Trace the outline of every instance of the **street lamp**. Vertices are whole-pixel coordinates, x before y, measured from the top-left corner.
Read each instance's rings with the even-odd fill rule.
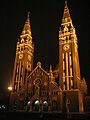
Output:
[[[12,87],[10,85],[8,88],[9,94],[8,105],[8,110],[10,110],[10,96],[12,91]]]
[[[12,87],[10,85],[8,88],[9,91],[12,91]]]

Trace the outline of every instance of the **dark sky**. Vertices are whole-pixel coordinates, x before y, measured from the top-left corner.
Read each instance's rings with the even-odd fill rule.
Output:
[[[0,90],[6,90],[9,84],[12,74],[15,56],[16,44],[22,30],[27,17],[27,12],[30,11],[31,28],[33,40],[35,45],[34,66],[36,66],[37,61],[41,61],[42,65],[43,68],[48,69],[51,63],[54,69],[58,62],[58,43],[59,39],[58,38],[58,34],[60,26],[63,13],[64,5],[64,0],[1,0],[0,3],[0,86],[1,84]],[[88,93],[90,93],[90,65],[90,37],[89,39],[90,31],[90,15],[89,0],[84,1],[80,0],[68,0],[68,5],[73,23],[74,27],[75,27],[78,39],[79,53],[81,72],[81,76],[85,77],[89,90],[88,88]]]

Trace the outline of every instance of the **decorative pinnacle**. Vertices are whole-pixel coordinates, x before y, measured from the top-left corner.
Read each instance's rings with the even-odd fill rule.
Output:
[[[50,70],[49,71],[51,79],[52,77],[53,79],[52,67],[52,65],[50,65]]]
[[[37,66],[41,67],[41,62],[39,62],[38,61]]]
[[[52,72],[52,65],[50,65],[50,72]]]

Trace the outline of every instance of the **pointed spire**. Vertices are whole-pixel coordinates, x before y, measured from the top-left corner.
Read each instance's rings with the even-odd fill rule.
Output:
[[[70,22],[71,20],[71,19],[68,7],[67,2],[67,0],[65,0],[65,2],[64,12],[63,16],[62,23]]]
[[[26,21],[22,32],[21,35],[29,34],[31,37],[31,33],[30,22],[30,12],[28,12]]]
[[[60,32],[58,33],[62,34],[62,30],[63,32],[68,32],[68,31],[73,29],[74,31],[73,23],[72,25],[72,20],[70,16],[69,9],[68,10],[67,0],[65,0],[65,4],[63,16],[61,25],[60,30]],[[63,30],[61,29],[63,28]],[[68,28],[68,26],[69,26],[69,27]]]
[[[72,33],[72,35],[70,36],[74,37],[74,42],[75,40],[77,43],[77,39],[74,26],[73,26],[71,17],[69,11],[67,3],[67,0],[65,0],[65,4],[63,16],[61,25],[59,33],[59,40],[63,41],[62,40],[62,39],[65,40],[65,41],[70,39],[69,38],[67,35],[63,34],[64,33],[69,33],[67,34]],[[62,36],[64,35],[64,37]],[[62,37],[63,37],[64,38],[62,38]]]
[[[52,65],[50,65],[50,69],[52,72]]]
[[[30,10],[27,14],[27,19],[31,18],[29,17],[30,15]]]
[[[67,6],[67,0],[65,0],[65,6]]]

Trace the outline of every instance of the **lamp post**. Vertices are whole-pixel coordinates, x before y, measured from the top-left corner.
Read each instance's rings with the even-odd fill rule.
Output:
[[[10,110],[10,97],[12,89],[12,87],[10,85],[8,88],[9,95],[8,104],[8,110]]]

